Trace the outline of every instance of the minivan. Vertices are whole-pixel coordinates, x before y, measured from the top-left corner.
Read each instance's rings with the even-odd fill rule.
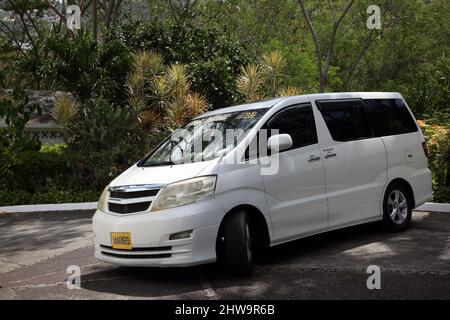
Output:
[[[187,266],[222,261],[229,270],[242,274],[251,273],[255,254],[267,253],[266,248],[304,237],[337,229],[376,221],[389,232],[404,231],[410,223],[413,209],[432,197],[431,173],[427,166],[427,147],[423,136],[410,109],[400,93],[328,93],[286,97],[214,110],[196,117],[176,130],[145,157],[113,180],[102,192],[93,221],[95,240],[95,256],[99,259],[114,264],[126,266]]]

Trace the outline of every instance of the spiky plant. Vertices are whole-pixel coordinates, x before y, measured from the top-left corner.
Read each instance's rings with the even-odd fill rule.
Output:
[[[189,77],[186,66],[182,64],[173,64],[168,67],[166,72],[174,99],[181,99],[189,92],[190,88]]]
[[[146,107],[147,101],[146,103],[146,98],[145,87],[146,83],[144,75],[141,71],[135,69],[135,71],[128,73],[125,85],[128,96],[128,104],[131,108],[136,114]]]
[[[168,106],[166,110],[166,119],[172,129],[173,128],[177,127],[196,116],[203,113],[207,110],[209,105],[206,99],[198,93],[194,92],[188,92],[183,98],[181,103],[178,101],[172,101]]]
[[[260,89],[264,81],[263,73],[258,65],[254,64],[249,64],[241,67],[241,71],[237,79],[237,91],[244,97],[245,101],[250,102],[259,100],[261,98]]]
[[[169,129],[171,130],[181,125],[184,121],[183,122],[184,116],[184,105],[179,103],[173,102],[171,102],[166,109],[166,116],[165,120],[168,125]]]
[[[65,141],[67,142],[70,140],[71,132],[68,125],[75,116],[78,110],[78,106],[74,98],[67,94],[63,94],[56,97],[52,112],[51,114],[56,123],[60,126]]]
[[[164,67],[164,61],[163,56],[159,53],[152,51],[147,51],[143,50],[145,51],[140,51],[136,53],[134,58],[133,69],[140,72],[144,75],[146,79],[156,76],[160,74]]]
[[[51,114],[54,119],[56,123],[62,126],[66,125],[76,114],[77,110],[77,104],[74,98],[67,94],[63,94],[56,97],[52,112]]]
[[[261,58],[261,66],[264,74],[267,78],[272,92],[270,93],[274,94],[276,93],[279,85],[280,80],[283,75],[283,71],[286,65],[286,60],[282,54],[280,50],[275,50],[263,54]]]
[[[208,107],[208,103],[204,97],[190,90],[189,74],[186,66],[182,64],[175,64],[165,67],[163,63],[163,57],[157,53],[146,51],[142,51],[135,54],[133,68],[127,76],[126,87],[128,95],[127,100],[131,110],[134,111],[137,121],[149,132],[161,129],[173,128],[183,123],[189,119],[205,111]],[[166,123],[162,123],[161,119],[166,119]]]
[[[150,90],[148,94],[148,98],[149,98],[151,102],[151,106],[156,108],[158,111],[163,112],[164,108],[169,104],[170,99],[171,87],[167,76],[164,74],[153,78],[150,82]]]
[[[205,97],[196,92],[190,92],[192,93],[188,93],[185,97],[185,113],[184,115],[186,119],[184,120],[187,120],[203,113],[207,111],[209,105]]]
[[[166,73],[168,81],[170,88],[170,100],[168,104],[167,113],[169,121],[171,121],[173,125],[179,125],[184,122],[185,106],[185,97],[189,92],[190,88],[190,84],[188,79],[188,75],[186,66],[181,64],[172,64],[167,68]]]
[[[152,81],[161,74],[164,68],[164,63],[162,55],[158,53],[150,51],[139,51],[134,56],[132,71],[127,75],[126,84],[125,84],[128,95],[128,104],[136,114],[147,108],[149,103],[148,99],[149,94],[148,91]]]
[[[160,115],[156,112],[152,110],[144,110],[139,113],[138,118],[139,121],[144,128],[145,128],[147,132],[151,132],[151,131],[156,129],[157,128],[161,125],[161,119]]]
[[[281,97],[284,96],[292,96],[299,95],[302,93],[301,89],[297,88],[298,87],[286,86],[288,87],[283,87],[278,89],[276,93],[276,95]]]

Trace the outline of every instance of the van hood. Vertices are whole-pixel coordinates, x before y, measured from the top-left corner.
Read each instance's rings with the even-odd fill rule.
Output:
[[[110,187],[131,185],[154,184],[166,184],[195,177],[204,169],[212,163],[212,161],[208,161],[167,166],[138,167],[136,163],[117,177],[110,183]]]

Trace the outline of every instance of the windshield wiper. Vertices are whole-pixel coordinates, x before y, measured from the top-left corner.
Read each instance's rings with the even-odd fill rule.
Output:
[[[145,167],[162,166],[168,166],[170,165],[171,166],[176,164],[172,161],[163,161],[163,162],[147,164],[144,164],[141,166]]]

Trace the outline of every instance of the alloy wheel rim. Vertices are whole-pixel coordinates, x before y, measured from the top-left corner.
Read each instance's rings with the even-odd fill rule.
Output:
[[[388,211],[391,219],[394,223],[399,224],[403,223],[407,217],[408,211],[408,205],[407,200],[404,194],[399,190],[394,190],[389,194],[388,201]]]

